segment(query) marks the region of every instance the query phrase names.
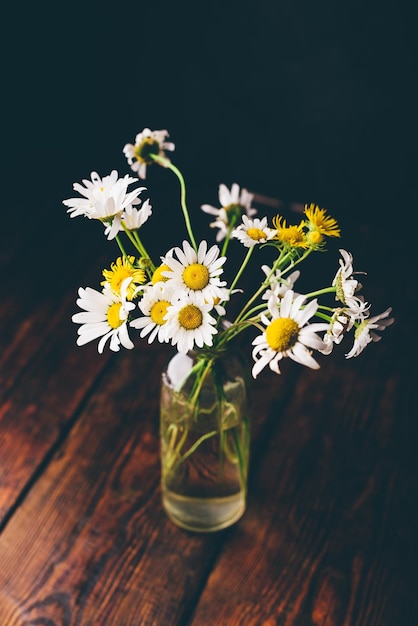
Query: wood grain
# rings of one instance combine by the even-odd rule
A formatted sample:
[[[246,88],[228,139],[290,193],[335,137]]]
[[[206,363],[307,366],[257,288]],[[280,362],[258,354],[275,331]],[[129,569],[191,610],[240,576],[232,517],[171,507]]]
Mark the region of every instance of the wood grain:
[[[344,349],[321,361],[321,370],[310,371],[286,360],[281,377],[265,371],[252,386],[252,436],[248,508],[244,516],[234,527],[211,535],[190,534],[172,525],[162,509],[160,487],[158,408],[160,372],[173,351],[168,345],[143,344],[134,350],[99,356],[95,344],[79,348],[75,344],[76,330],[71,321],[78,285],[97,285],[104,262],[102,240],[92,243],[84,225],[69,232],[63,220],[50,243],[15,268],[13,277],[6,271],[4,296],[0,304],[0,626],[411,626],[418,624],[416,507],[418,475],[416,400],[418,335],[415,331],[416,287],[411,280],[406,288],[397,271],[411,265],[412,252],[399,245],[373,268],[381,271],[367,291],[378,313],[393,303],[396,323],[357,359],[345,360]],[[13,229],[0,255],[6,267],[22,247],[32,251],[32,236],[45,228],[50,216],[46,215],[23,233]],[[361,248],[372,232],[362,227],[356,244]],[[66,251],[60,268],[52,261],[61,249]]]

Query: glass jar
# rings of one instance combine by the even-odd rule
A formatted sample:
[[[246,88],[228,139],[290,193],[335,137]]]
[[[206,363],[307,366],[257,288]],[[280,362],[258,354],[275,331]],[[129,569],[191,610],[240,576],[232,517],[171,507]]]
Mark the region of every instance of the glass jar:
[[[236,522],[244,514],[246,502],[250,439],[249,420],[248,377],[245,362],[236,354],[227,350],[219,354],[205,352],[177,353],[170,361],[162,374],[160,408],[161,478],[163,506],[169,518],[180,527],[197,532],[210,532],[225,528]]]

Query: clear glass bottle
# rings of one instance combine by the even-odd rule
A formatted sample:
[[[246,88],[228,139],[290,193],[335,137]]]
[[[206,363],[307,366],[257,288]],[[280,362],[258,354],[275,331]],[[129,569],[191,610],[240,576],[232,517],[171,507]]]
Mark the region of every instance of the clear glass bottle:
[[[236,353],[225,351],[220,355],[196,352],[185,354],[176,353],[162,374],[160,409],[161,465],[162,500],[167,515],[178,526],[195,532],[210,532],[225,528],[236,522],[244,514],[246,503],[250,440],[249,417],[248,379],[245,363]]]

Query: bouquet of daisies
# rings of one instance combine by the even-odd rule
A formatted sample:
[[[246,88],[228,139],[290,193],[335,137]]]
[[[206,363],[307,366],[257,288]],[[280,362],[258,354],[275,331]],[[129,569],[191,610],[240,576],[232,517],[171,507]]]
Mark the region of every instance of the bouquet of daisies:
[[[79,326],[77,344],[81,346],[98,339],[98,352],[102,353],[106,345],[113,351],[134,348],[135,337],[172,344],[180,354],[198,350],[205,354],[225,350],[230,341],[251,327],[255,336],[251,337],[252,373],[254,379],[267,366],[279,375],[279,362],[286,357],[315,370],[319,367],[315,352],[327,355],[351,332],[353,339],[346,358],[358,356],[369,343],[380,340],[380,332],[394,321],[390,316],[391,307],[376,315],[371,315],[371,306],[359,292],[362,287],[355,276],[352,254],[341,248],[338,267],[330,272],[329,285],[306,293],[298,293],[299,265],[313,253],[325,251],[327,237],[339,238],[341,234],[336,220],[316,204],[305,204],[303,218],[296,224],[288,224],[284,216],[257,216],[253,194],[235,183],[229,188],[224,184],[219,185],[219,207],[203,203],[200,209],[214,219],[209,225],[215,231],[215,242],[211,244],[205,239],[196,240],[186,199],[186,188],[183,175],[166,154],[175,149],[166,130],[151,131],[147,127],[122,149],[134,174],[120,177],[116,169],[104,177],[93,171],[90,178],[72,186],[80,196],[63,200],[70,217],[82,216],[101,222],[106,238],[116,242],[120,254],[102,273],[100,288],[80,287],[77,302],[80,311],[71,318]],[[147,223],[155,216],[150,200],[140,197],[147,189],[139,183],[146,178],[148,167],[156,165],[170,170],[177,176],[180,187],[180,204],[187,234],[181,244],[164,252],[158,260],[152,259],[146,248]],[[224,278],[229,246],[241,246],[242,262],[229,284]],[[249,294],[245,292],[245,273],[255,260],[259,269],[259,281]],[[235,297],[242,303],[232,318],[227,314]],[[259,262],[258,255],[269,249],[269,264]]]

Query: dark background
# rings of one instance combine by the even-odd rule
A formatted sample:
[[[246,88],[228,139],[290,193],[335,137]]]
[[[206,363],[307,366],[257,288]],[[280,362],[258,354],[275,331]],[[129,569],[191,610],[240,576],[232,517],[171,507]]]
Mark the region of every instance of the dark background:
[[[327,209],[349,229],[351,221],[360,219],[388,234],[403,229],[415,209],[416,135],[416,37],[412,3],[254,1],[250,2],[149,2],[127,3],[18,4],[4,11],[2,31],[2,124],[3,146],[2,189],[4,210],[49,212],[52,230],[54,220],[69,220],[61,201],[73,195],[72,183],[88,177],[93,169],[106,176],[114,167],[122,174],[130,172],[121,148],[145,127],[168,129],[176,148],[174,159],[186,177],[192,209],[204,202],[217,204],[217,185],[234,183],[288,202],[314,202]],[[171,187],[168,175],[163,180],[152,171],[147,184],[157,205],[161,186]],[[181,221],[176,205],[174,221]],[[168,216],[165,228],[173,228]]]

